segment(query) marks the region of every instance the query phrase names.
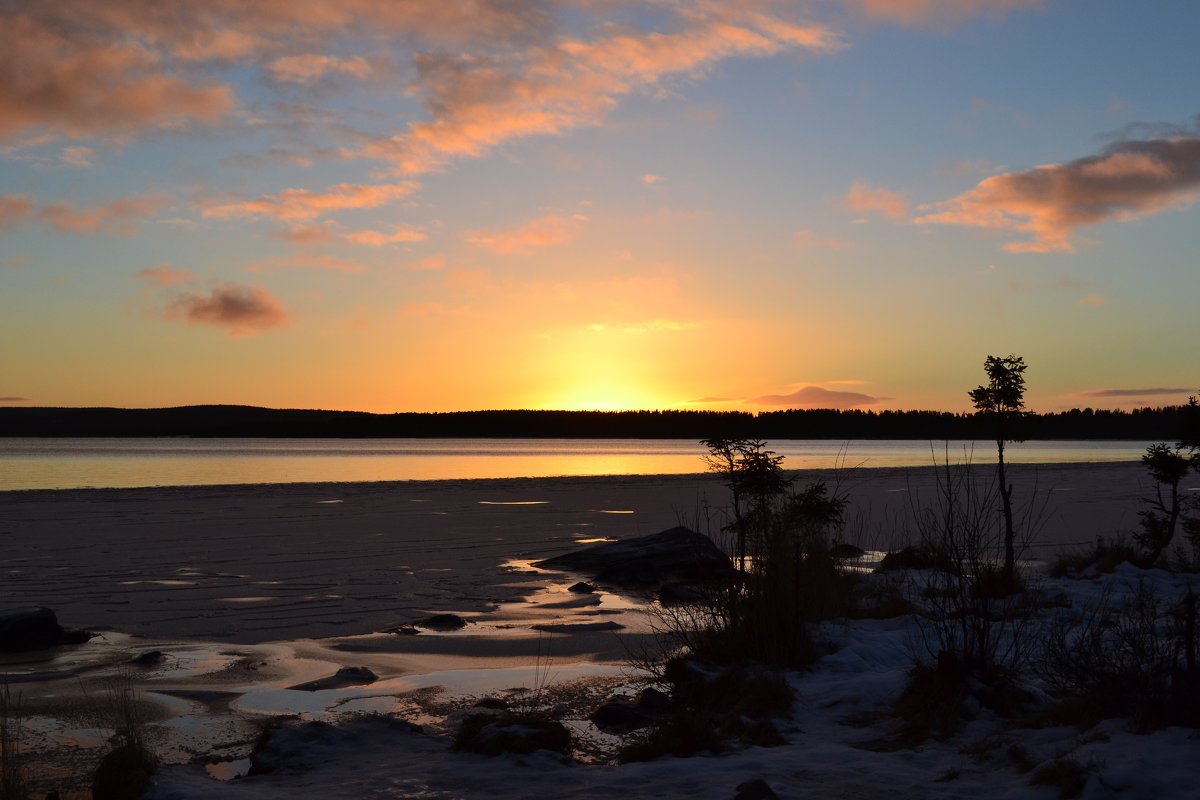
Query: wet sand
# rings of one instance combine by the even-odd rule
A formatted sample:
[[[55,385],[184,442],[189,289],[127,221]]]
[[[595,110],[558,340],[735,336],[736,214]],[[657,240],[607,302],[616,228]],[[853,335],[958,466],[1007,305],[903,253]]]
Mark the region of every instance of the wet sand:
[[[728,493],[713,475],[692,475],[343,484],[315,484],[12,492],[0,493],[0,608],[43,605],[56,609],[64,625],[132,634],[246,644],[374,633],[439,611],[484,612],[529,594],[529,585],[514,577],[512,560],[545,558],[597,539],[644,535],[706,517],[705,505],[723,507]],[[1045,503],[1040,530],[1029,551],[1033,558],[1050,557],[1057,550],[1135,529],[1141,500],[1151,490],[1142,465],[1125,463],[1013,466],[1011,472],[1018,509]],[[844,540],[870,550],[898,546],[911,534],[910,507],[934,501],[932,468],[846,469],[839,485],[851,498]],[[835,479],[830,473],[804,473],[799,480]],[[720,527],[720,514],[709,513],[712,528]],[[981,465],[979,475],[986,480],[991,470]]]

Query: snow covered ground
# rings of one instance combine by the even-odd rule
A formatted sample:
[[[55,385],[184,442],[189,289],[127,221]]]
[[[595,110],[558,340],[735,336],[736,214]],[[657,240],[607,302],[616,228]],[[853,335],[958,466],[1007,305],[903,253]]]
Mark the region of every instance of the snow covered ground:
[[[447,736],[401,730],[382,717],[366,715],[326,729],[307,743],[297,743],[288,767],[272,774],[220,781],[202,764],[174,766],[160,773],[152,797],[161,800],[180,798],[515,798],[548,797],[597,798],[672,797],[734,798],[741,783],[762,778],[781,798],[1057,798],[1056,787],[1031,785],[1031,777],[1041,765],[1066,757],[1086,770],[1083,798],[1200,798],[1200,730],[1169,728],[1148,734],[1131,733],[1126,720],[1110,720],[1084,731],[1072,726],[1024,727],[1023,718],[1000,719],[983,709],[952,738],[889,751],[876,745],[899,724],[890,713],[913,663],[915,623],[911,616],[892,619],[836,622],[825,625],[821,635],[829,652],[812,669],[789,676],[796,693],[791,719],[781,722],[787,746],[623,765],[569,763],[552,754],[490,758],[451,751]],[[1118,602],[1142,582],[1166,597],[1179,597],[1197,577],[1121,566],[1113,575],[1044,581],[1046,594],[1065,595],[1074,609],[1099,602],[1106,591]],[[1064,612],[1051,608],[1042,617]]]

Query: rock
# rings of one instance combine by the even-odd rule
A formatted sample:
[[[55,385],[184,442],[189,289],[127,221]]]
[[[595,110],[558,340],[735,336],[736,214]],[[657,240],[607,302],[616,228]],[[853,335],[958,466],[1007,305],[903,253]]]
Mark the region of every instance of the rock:
[[[533,563],[535,567],[579,572],[593,576],[596,582],[634,588],[653,588],[669,582],[700,583],[732,576],[734,571],[731,561],[707,536],[681,526],[652,535],[599,544]]]
[[[778,796],[764,780],[760,778],[756,778],[742,783],[736,787],[737,793],[734,800],[778,800]]]
[[[414,623],[416,627],[442,632],[446,632],[458,630],[466,626],[467,620],[455,614],[444,613],[431,616]]]
[[[692,603],[701,603],[707,599],[704,592],[694,586],[678,583],[667,583],[660,588],[658,595],[659,602],[664,605],[672,605]]]
[[[479,699],[474,705],[474,707],[495,710],[507,710],[509,706],[509,702],[502,698],[492,697],[485,697]]]
[[[404,624],[391,629],[385,632],[401,635],[408,635],[406,636],[418,635],[420,632],[416,626],[411,624]]]
[[[374,741],[399,733],[420,733],[422,727],[393,717],[367,715],[336,726],[320,721],[312,721],[295,724],[272,724],[261,732],[249,756],[250,766],[245,775],[252,776],[268,774],[281,770],[302,770],[322,761],[344,757],[345,753],[363,740]]]
[[[49,608],[40,607],[15,610],[0,614],[0,652],[21,652],[45,649],[70,644],[81,644],[89,641],[93,634],[86,631],[65,629],[59,625],[55,612]]]
[[[830,556],[837,560],[850,560],[862,558],[866,551],[853,545],[843,543],[839,543],[830,548]]]
[[[611,734],[624,734],[650,726],[653,721],[652,715],[627,698],[613,698],[603,703],[589,716],[589,720],[603,732]]]
[[[365,685],[375,682],[378,678],[371,670],[365,667],[345,667],[338,670],[334,675],[292,686],[287,688],[291,690],[308,691],[317,691]]]
[[[150,787],[156,767],[153,757],[142,747],[132,744],[125,744],[108,753],[101,761],[93,777],[92,790],[92,800],[135,800],[141,797]]]
[[[166,659],[166,654],[161,651],[153,650],[142,654],[131,659],[129,664],[142,667],[151,667],[161,665]]]
[[[595,588],[592,584],[584,581],[580,581],[572,585],[568,589],[569,592],[583,594],[589,594],[594,592]]]
[[[542,717],[506,713],[498,715],[488,713],[470,715],[464,719],[454,742],[454,749],[491,756],[506,754],[527,755],[542,749],[565,755],[569,753],[571,745],[571,736],[569,731],[562,723]]]
[[[671,707],[671,699],[666,693],[654,688],[648,688],[641,691],[638,695],[636,701],[636,705],[641,709],[653,715],[660,715],[669,712]]]

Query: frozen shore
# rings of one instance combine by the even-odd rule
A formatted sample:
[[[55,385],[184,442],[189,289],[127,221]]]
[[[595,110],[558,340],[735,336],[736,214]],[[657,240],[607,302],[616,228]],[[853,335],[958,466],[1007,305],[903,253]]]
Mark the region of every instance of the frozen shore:
[[[791,679],[799,697],[787,747],[642,765],[567,767],[548,759],[488,761],[447,751],[445,738],[344,727],[299,756],[308,772],[220,782],[204,764],[243,758],[263,719],[284,714],[344,723],[357,715],[380,714],[430,722],[435,733],[461,697],[536,685],[547,663],[552,681],[616,687],[622,681],[630,642],[647,635],[637,599],[606,591],[582,598],[566,591],[574,576],[535,572],[528,563],[596,541],[648,534],[705,516],[705,505],[723,506],[726,490],[710,475],[346,484],[318,484],[0,493],[0,535],[5,573],[0,606],[53,606],[64,624],[103,632],[92,644],[45,657],[7,657],[0,667],[26,694],[31,746],[50,748],[65,773],[84,770],[106,734],[69,713],[72,700],[139,654],[160,651],[164,659],[135,673],[142,693],[155,704],[160,753],[171,766],[160,779],[158,797],[383,797],[678,796],[733,797],[740,781],[763,776],[785,797],[851,796],[1050,797],[1049,789],[1032,790],[1025,775],[989,776],[997,767],[962,756],[963,741],[933,744],[916,752],[881,754],[858,747],[871,733],[855,728],[893,703],[910,666],[910,623],[903,619],[834,624],[824,634],[831,651],[813,671]],[[1013,470],[1017,504],[1037,493],[1041,527],[1028,552],[1031,560],[1133,529],[1148,484],[1140,463],[1021,466]],[[901,544],[909,509],[934,499],[932,469],[851,469],[840,476],[851,503],[845,541],[873,551]],[[1126,781],[1145,765],[1161,774],[1148,792],[1128,786],[1117,795],[1165,798],[1174,759],[1195,751],[1197,741],[1187,731],[1155,735],[1153,748],[1110,725],[1111,748],[1080,740],[1079,732],[1024,733],[1017,740],[1049,758],[1067,752],[1106,761],[1110,776]],[[469,623],[457,633],[404,636],[384,632],[436,612],[460,613]],[[312,691],[293,687],[327,678],[342,667],[369,668],[378,680]],[[587,624],[598,620],[617,625],[546,636],[533,624]],[[1060,588],[1086,600],[1102,587],[1077,581]],[[973,740],[997,734],[996,720],[982,720],[968,731]],[[799,473],[799,481],[835,478],[827,473]],[[955,772],[961,777],[937,784],[934,779]],[[1127,589],[1137,576],[1118,575]]]

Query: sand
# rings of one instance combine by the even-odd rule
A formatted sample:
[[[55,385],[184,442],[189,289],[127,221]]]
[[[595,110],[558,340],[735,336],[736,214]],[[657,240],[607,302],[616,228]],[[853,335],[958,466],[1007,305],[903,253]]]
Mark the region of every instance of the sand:
[[[389,628],[438,611],[481,612],[528,594],[509,563],[556,555],[591,539],[639,536],[706,517],[705,506],[722,507],[728,494],[712,475],[339,484],[296,484],[216,487],[0,492],[0,553],[4,571],[0,607],[43,605],[56,609],[65,625],[145,636],[246,643],[365,634]],[[1141,500],[1151,489],[1139,463],[1014,466],[1011,471],[1018,510],[1037,507],[1042,524],[1027,553],[1034,558],[1049,557],[1054,551],[1135,529]],[[839,484],[851,498],[844,540],[868,549],[888,549],[911,535],[910,506],[934,500],[933,470],[897,468],[845,470]],[[799,481],[832,477],[827,473],[798,473]],[[719,527],[719,514],[709,513],[711,524]]]

